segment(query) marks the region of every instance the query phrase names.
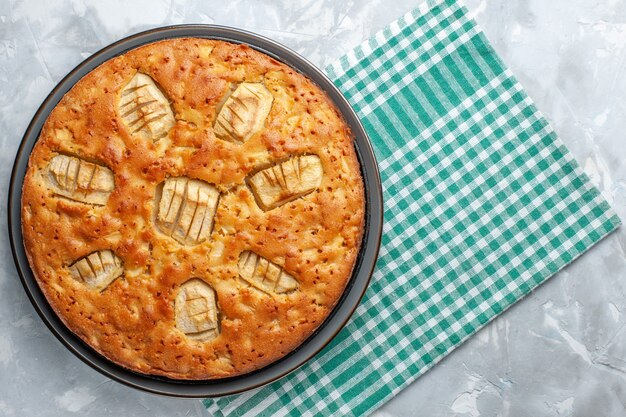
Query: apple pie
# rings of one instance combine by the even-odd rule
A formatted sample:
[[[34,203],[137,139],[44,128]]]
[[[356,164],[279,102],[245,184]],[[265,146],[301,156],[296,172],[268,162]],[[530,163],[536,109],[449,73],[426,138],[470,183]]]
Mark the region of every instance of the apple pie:
[[[106,358],[133,371],[177,379],[206,380],[245,374],[274,362],[298,347],[322,324],[338,302],[352,274],[361,243],[364,223],[364,193],[360,167],[349,127],[325,92],[301,73],[248,46],[207,39],[183,38],[157,42],[129,51],[102,64],[79,81],[53,109],[31,154],[23,186],[22,214],[24,242],[31,268],[49,303],[69,329]]]

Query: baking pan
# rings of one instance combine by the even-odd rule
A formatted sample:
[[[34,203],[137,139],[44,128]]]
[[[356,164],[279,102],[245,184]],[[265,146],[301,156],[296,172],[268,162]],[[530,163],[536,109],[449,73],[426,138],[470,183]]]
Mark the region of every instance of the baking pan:
[[[354,111],[340,92],[320,70],[296,53],[274,41],[250,32],[216,25],[177,25],[150,30],[130,36],[106,47],[85,60],[68,74],[52,91],[39,108],[28,127],[18,150],[11,176],[8,203],[8,221],[10,242],[16,267],[27,295],[43,321],[57,338],[80,359],[96,370],[112,379],[132,387],[154,393],[179,397],[215,397],[243,392],[277,380],[298,368],[323,349],[344,326],[356,308],[367,288],[376,262],[382,233],[382,197],[381,184],[376,160],[366,133]],[[364,236],[352,276],[339,302],[328,317],[313,334],[294,351],[274,363],[248,374],[216,380],[196,381],[184,381],[139,374],[115,364],[91,348],[69,330],[56,315],[48,303],[38,285],[29,266],[23,243],[21,224],[21,209],[22,187],[29,157],[47,117],[66,92],[85,75],[106,61],[131,49],[160,40],[181,37],[194,37],[207,38],[248,45],[284,63],[305,75],[316,83],[326,92],[342,114],[352,131],[364,181],[366,202]]]

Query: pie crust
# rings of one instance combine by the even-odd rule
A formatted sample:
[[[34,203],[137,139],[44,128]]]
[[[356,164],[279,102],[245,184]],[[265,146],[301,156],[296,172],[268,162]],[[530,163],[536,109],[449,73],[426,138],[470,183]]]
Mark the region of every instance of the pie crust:
[[[247,46],[205,39],[183,38],[149,44],[107,61],[80,80],[53,109],[31,154],[23,186],[22,213],[24,242],[31,268],[47,299],[64,323],[91,347],[115,363],[141,373],[180,379],[204,380],[239,375],[261,368],[288,354],[310,336],[334,308],[349,281],[361,243],[364,220],[364,190],[351,131],[330,99],[318,86],[297,71]]]

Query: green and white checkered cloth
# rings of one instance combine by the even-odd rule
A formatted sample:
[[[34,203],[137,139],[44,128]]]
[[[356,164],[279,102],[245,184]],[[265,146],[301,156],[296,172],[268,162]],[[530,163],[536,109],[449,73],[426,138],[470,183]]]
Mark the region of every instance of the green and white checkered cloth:
[[[380,166],[385,204],[383,240],[379,260],[371,285],[351,320],[327,348],[303,367],[273,384],[239,395],[204,402],[214,416],[265,415],[367,415],[413,381],[474,333],[620,225],[619,220],[495,52],[464,7],[454,0],[431,1],[398,20],[328,68],[326,72],[347,97],[361,119],[372,140]]]

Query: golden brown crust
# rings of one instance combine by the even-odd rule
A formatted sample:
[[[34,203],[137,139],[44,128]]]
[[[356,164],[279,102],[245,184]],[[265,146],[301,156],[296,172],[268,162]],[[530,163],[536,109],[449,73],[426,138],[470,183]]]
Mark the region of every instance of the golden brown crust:
[[[79,81],[51,113],[31,154],[23,188],[22,212],[25,247],[33,272],[52,307],[70,329],[107,358],[134,371],[180,379],[209,379],[238,375],[263,367],[295,349],[322,323],[340,297],[351,274],[361,240],[364,215],[363,185],[350,130],[326,94],[308,79],[288,67],[248,47],[217,41],[190,38],[163,41],[138,48],[103,64]],[[173,239],[155,225],[159,204],[159,189],[168,178],[183,177],[214,185],[221,192],[208,238]],[[271,209],[260,208],[246,180],[260,170],[300,155],[318,155],[324,174],[316,190]],[[217,139],[213,131],[216,115],[234,86],[243,82],[263,84],[274,98],[264,125],[258,122],[265,109],[249,117],[255,124],[241,142]],[[95,205],[55,193],[49,182],[49,162],[60,153],[110,170],[114,176],[114,186]],[[176,326],[175,300],[183,284],[198,277],[215,292],[219,333],[205,342],[189,337]],[[69,267],[90,254],[111,249],[123,266],[123,273],[100,291],[81,282],[79,269]],[[152,106],[160,118],[153,123],[150,111],[126,107],[124,114],[118,109],[121,93],[138,72],[149,76],[168,100],[175,119],[172,129],[168,108],[155,89],[135,98],[135,106]],[[183,322],[201,330],[215,328],[209,289],[198,292],[206,298],[188,305]],[[241,278],[238,266],[242,252],[256,253],[268,270]],[[280,273],[297,281],[284,281],[290,291],[262,291],[259,279],[281,280]],[[188,204],[210,207],[199,186],[191,190]],[[200,233],[202,219],[189,209],[188,228]],[[61,177],[71,191],[71,173]],[[132,128],[132,124],[141,117],[146,126]]]

